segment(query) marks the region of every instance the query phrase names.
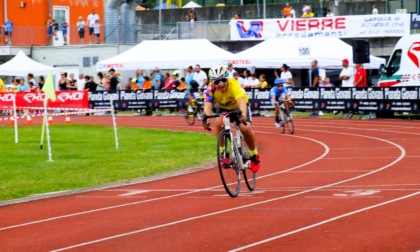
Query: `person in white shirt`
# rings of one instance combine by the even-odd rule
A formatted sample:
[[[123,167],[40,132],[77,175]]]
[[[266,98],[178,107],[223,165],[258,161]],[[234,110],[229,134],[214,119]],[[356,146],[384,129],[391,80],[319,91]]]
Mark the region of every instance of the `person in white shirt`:
[[[375,4],[373,4],[372,7],[372,13],[373,15],[377,15],[378,13],[378,9],[377,9]]]
[[[237,70],[233,69],[233,65],[234,64],[230,63],[228,65],[227,71],[229,75],[229,78],[233,78],[233,75],[236,71]]]
[[[293,10],[293,6],[290,6],[291,11],[290,9],[291,18],[296,18],[296,13],[294,9]]]
[[[309,10],[310,11],[311,10],[310,6],[309,6],[305,3],[303,3],[302,6],[302,13],[304,13]]]
[[[96,20],[98,20],[100,19],[99,15],[95,13],[95,10],[92,10],[92,13],[88,15],[86,23],[88,26],[89,28],[90,42],[91,45],[94,40],[95,40],[94,35],[94,27]]]
[[[326,17],[334,17],[334,15],[329,8],[327,11]]]
[[[202,71],[200,66],[198,63],[195,67],[195,70],[193,79],[199,83],[199,87],[200,89],[205,88],[207,87],[208,81],[207,74],[203,71]]]
[[[348,59],[344,59],[342,62],[343,68],[339,76],[339,79],[342,80],[342,87],[354,87],[354,70],[353,68],[349,66],[349,62]]]
[[[84,90],[85,89],[85,85],[86,81],[84,77],[84,74],[83,73],[79,73],[77,83],[77,90],[80,91]]]
[[[280,78],[283,79],[284,83],[283,86],[287,88],[290,87],[292,87],[294,83],[293,81],[293,77],[290,71],[289,72],[290,67],[286,64],[283,64],[281,67],[281,71]]]

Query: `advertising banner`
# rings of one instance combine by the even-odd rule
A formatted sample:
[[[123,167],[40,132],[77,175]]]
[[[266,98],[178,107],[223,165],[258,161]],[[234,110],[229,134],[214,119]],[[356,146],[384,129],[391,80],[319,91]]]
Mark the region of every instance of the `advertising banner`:
[[[231,40],[264,40],[270,38],[285,38],[290,37],[294,38],[309,37],[327,37],[350,38],[388,37],[399,37],[410,34],[411,19],[410,14],[382,14],[380,15],[358,15],[317,18],[300,18],[294,19],[288,18],[256,20],[233,20],[230,22]]]
[[[25,92],[13,93],[8,92],[4,93],[0,93],[0,107],[7,108],[13,108],[13,97],[15,97],[17,107],[35,107],[39,108],[44,106],[45,94],[40,92]],[[89,108],[88,101],[88,91],[56,91],[56,102],[48,101],[48,107],[54,108],[85,109]]]

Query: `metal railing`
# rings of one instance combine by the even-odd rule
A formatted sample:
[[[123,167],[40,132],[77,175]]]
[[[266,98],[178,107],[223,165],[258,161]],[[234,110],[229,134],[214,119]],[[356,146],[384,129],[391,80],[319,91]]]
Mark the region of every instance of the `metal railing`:
[[[230,40],[230,31],[229,20],[222,20],[218,21],[207,21],[185,22],[178,22],[177,25],[178,39],[206,39],[214,41],[221,40]]]

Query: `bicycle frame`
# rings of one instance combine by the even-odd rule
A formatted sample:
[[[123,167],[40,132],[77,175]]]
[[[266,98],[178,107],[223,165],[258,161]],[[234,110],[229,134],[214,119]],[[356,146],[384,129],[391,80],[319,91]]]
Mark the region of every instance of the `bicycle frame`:
[[[235,130],[235,137],[232,131],[232,125],[230,121],[230,119],[228,115],[224,115],[223,118],[223,129],[225,130],[229,130],[230,135],[231,139],[234,139],[233,145],[231,151],[231,153],[236,153],[234,148],[236,148],[237,149],[239,154],[240,154],[240,157],[238,157],[239,167],[239,169],[243,170],[244,168],[243,160],[242,159],[243,155],[242,150],[242,140],[241,142],[242,137],[242,133],[241,133],[238,125],[233,126],[233,127]]]

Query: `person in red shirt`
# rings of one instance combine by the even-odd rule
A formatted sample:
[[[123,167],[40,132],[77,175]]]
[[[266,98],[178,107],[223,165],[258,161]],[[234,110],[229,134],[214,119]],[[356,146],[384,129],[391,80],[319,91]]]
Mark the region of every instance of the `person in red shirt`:
[[[356,71],[354,80],[354,84],[356,88],[363,88],[367,87],[367,78],[366,69],[364,69],[362,65],[358,63],[355,64]]]

